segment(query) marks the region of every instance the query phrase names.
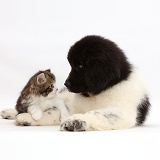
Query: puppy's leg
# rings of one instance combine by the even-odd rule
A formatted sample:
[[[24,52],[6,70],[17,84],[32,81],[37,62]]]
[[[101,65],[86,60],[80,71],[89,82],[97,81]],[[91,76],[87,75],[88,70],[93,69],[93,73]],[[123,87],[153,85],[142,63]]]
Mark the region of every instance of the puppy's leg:
[[[2,110],[0,113],[0,116],[4,119],[11,119],[9,120],[15,119],[15,118],[18,113],[16,110],[17,109],[4,109],[6,110]]]
[[[44,126],[55,125],[59,125],[60,123],[60,113],[58,109],[50,109],[46,111],[42,114],[42,115],[41,119],[37,120],[33,119],[32,115],[30,113],[26,113],[18,114],[16,117],[16,125],[27,126]]]
[[[69,113],[63,101],[58,97],[56,97],[54,104],[55,107],[56,105],[56,108],[60,110],[61,115],[60,120],[62,121],[67,118],[69,117]]]
[[[119,110],[113,109],[109,109],[111,110],[96,110],[82,114],[76,114],[70,117],[66,120],[61,123],[61,128],[59,128],[63,131],[87,131],[110,130],[123,129],[130,128],[134,126],[136,122],[136,114],[135,114],[128,112],[128,114],[125,110],[124,112]]]

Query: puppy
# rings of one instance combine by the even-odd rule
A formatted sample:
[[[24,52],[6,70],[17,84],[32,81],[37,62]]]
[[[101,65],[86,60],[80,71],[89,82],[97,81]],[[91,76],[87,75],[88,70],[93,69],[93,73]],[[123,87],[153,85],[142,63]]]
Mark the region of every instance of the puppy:
[[[71,66],[71,71],[65,83],[65,84],[69,91],[74,93],[63,92],[62,95],[66,105],[68,106],[71,116],[61,124],[61,130],[72,131],[108,130],[125,129],[135,126],[143,124],[146,119],[150,106],[148,95],[144,81],[139,72],[133,65],[131,65],[123,52],[115,43],[109,40],[99,36],[86,36],[74,44],[70,49],[68,55],[68,60]]]

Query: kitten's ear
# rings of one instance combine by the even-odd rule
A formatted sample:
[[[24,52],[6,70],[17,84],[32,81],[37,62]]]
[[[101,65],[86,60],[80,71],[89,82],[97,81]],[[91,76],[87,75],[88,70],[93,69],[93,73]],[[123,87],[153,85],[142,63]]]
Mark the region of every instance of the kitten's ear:
[[[39,85],[45,83],[46,82],[46,78],[44,73],[42,73],[38,75],[37,78],[37,82]]]
[[[51,70],[50,69],[46,69],[48,70],[44,70],[51,73]]]

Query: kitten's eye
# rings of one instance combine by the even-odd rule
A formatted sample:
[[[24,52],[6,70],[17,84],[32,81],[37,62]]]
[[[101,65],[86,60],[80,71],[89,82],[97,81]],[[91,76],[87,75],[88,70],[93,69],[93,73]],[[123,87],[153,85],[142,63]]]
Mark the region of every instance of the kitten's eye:
[[[54,88],[53,83],[52,85],[51,83],[50,88]]]

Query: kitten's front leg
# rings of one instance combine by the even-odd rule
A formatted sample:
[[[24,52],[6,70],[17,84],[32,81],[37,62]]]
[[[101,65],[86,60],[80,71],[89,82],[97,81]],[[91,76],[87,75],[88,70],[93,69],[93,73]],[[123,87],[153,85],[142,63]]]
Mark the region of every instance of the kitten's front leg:
[[[23,126],[44,126],[55,125],[59,125],[60,123],[60,114],[59,110],[54,108],[55,109],[50,109],[44,112],[43,112],[42,116],[40,120],[34,120],[31,114],[30,113],[26,113],[18,114],[16,117],[16,122],[15,120],[16,125]]]
[[[33,105],[28,108],[28,112],[32,115],[33,119],[36,120],[36,121],[41,119],[43,112],[40,107],[36,106],[37,105]]]

